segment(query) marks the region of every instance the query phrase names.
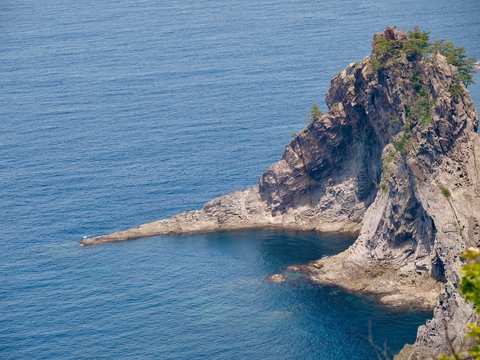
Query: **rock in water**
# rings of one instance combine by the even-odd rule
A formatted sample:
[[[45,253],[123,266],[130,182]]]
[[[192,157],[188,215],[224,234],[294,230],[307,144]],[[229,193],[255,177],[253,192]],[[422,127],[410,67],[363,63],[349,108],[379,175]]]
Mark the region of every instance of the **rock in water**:
[[[406,346],[399,355],[399,359],[429,359],[448,352],[447,333],[457,350],[465,346],[464,336],[466,323],[475,319],[474,312],[457,291],[462,262],[458,255],[468,246],[478,246],[480,242],[480,145],[477,130],[478,117],[468,92],[458,77],[458,70],[438,53],[429,58],[401,50],[409,37],[405,31],[388,28],[385,32],[374,35],[374,46],[385,40],[389,50],[350,65],[333,79],[326,97],[329,112],[317,117],[288,144],[281,159],[267,170],[254,187],[220,197],[209,202],[201,209],[112,234],[81,240],[82,245],[128,240],[141,237],[173,233],[186,233],[266,227],[274,227],[325,232],[352,232],[360,234],[355,243],[343,253],[305,265],[309,277],[316,282],[340,286],[348,290],[376,294],[383,303],[435,308],[433,319],[419,329],[415,344]]]
[[[277,283],[281,283],[286,281],[285,276],[282,274],[275,274],[267,277],[267,280],[271,282]]]

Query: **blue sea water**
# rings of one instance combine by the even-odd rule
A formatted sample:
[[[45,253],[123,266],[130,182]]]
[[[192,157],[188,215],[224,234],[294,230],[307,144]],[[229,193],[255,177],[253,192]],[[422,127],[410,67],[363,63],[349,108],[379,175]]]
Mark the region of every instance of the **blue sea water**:
[[[215,196],[252,185],[267,166],[279,158],[292,133],[304,127],[306,113],[313,102],[321,103],[331,78],[348,64],[369,55],[371,36],[388,25],[411,28],[416,24],[432,31],[432,36],[450,39],[467,48],[472,56],[480,57],[480,3],[476,0],[450,0],[241,1],[140,1],[4,0],[0,1],[0,311],[0,359],[160,358],[166,359],[371,359],[375,355],[367,340],[369,321],[376,342],[396,351],[415,338],[417,326],[430,317],[429,313],[391,311],[378,305],[374,299],[346,294],[339,290],[315,286],[300,279],[287,284],[271,284],[264,278],[288,266],[342,251],[353,239],[304,233],[261,231],[161,237],[80,249],[77,241],[84,236],[106,233],[194,209]],[[471,87],[472,98],[479,104],[480,92],[477,85]]]

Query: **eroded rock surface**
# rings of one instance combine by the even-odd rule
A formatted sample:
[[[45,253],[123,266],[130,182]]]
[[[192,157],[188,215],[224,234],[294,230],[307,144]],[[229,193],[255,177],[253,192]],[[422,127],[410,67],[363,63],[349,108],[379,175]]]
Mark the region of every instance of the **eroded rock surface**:
[[[457,292],[462,262],[459,255],[464,248],[480,245],[480,145],[477,130],[478,117],[468,92],[456,77],[457,71],[442,55],[433,55],[431,59],[409,58],[400,52],[379,67],[369,58],[351,64],[333,79],[326,98],[329,111],[312,122],[287,145],[282,158],[264,173],[256,186],[212,200],[201,209],[108,235],[82,240],[82,245],[128,240],[141,237],[173,233],[187,233],[265,227],[287,228],[325,232],[352,232],[360,234],[354,245],[341,254],[296,267],[292,271],[303,271],[316,282],[343,287],[348,290],[376,294],[385,304],[414,305],[424,308],[435,308],[433,319],[419,329],[415,344],[406,346],[397,357],[401,359],[429,359],[449,351],[446,339],[447,333],[457,349],[467,346],[463,337],[466,323],[475,319],[472,309]],[[384,33],[375,34],[375,40],[382,36],[397,43],[400,48],[408,36],[405,32],[388,28]]]

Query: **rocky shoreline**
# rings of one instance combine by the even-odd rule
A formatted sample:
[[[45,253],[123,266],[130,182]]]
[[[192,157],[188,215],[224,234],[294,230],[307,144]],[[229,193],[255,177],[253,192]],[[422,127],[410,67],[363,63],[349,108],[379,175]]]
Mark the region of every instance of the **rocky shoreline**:
[[[311,213],[309,208],[301,209],[292,209],[283,214],[272,215],[267,203],[261,197],[258,185],[243,191],[235,192],[215,199],[209,202],[200,210],[193,211],[179,214],[169,219],[161,220],[141,225],[137,227],[102,236],[82,239],[79,245],[84,246],[102,243],[125,241],[146,237],[171,234],[203,233],[234,230],[242,230],[268,228],[287,230],[310,231],[325,233],[359,234],[361,216],[354,219],[346,217],[336,220],[321,214]]]
[[[299,273],[312,282],[320,285],[338,287],[350,293],[372,295],[382,304],[389,307],[408,310],[414,309],[426,311],[433,310],[436,305],[442,289],[441,283],[428,276],[422,275],[404,276],[399,279],[399,274],[378,264],[373,264],[367,270],[364,266],[345,265],[348,255],[348,251],[338,255],[321,259],[304,264],[290,266],[285,269],[285,273],[274,274],[267,277],[268,281],[279,283],[288,281],[288,273]]]
[[[460,350],[469,344],[464,341],[465,325],[475,317],[471,306],[466,303],[457,291],[462,261],[459,255],[466,247],[480,245],[480,141],[477,132],[478,116],[467,89],[458,78],[458,70],[440,54],[434,54],[429,58],[408,55],[401,50],[410,37],[405,31],[389,28],[374,36],[374,54],[376,44],[385,43],[392,47],[392,55],[384,56],[379,64],[377,55],[349,65],[333,79],[326,97],[329,113],[319,115],[288,144],[281,159],[264,172],[256,186],[220,197],[209,202],[201,209],[112,234],[81,240],[83,246],[157,235],[206,232],[269,227],[324,232],[358,233],[358,238],[350,248],[340,254],[288,270],[305,272],[313,282],[340,287],[350,291],[374,294],[385,304],[410,305],[434,310],[434,317],[419,329],[415,344],[406,346],[396,358],[401,359],[436,359],[438,355],[449,351],[446,338],[453,334],[452,344]],[[270,280],[283,282],[283,274],[275,274]]]

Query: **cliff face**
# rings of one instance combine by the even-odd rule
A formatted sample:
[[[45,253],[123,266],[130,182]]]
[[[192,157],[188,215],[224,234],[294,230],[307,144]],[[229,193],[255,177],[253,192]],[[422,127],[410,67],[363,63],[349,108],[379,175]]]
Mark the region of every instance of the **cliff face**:
[[[257,186],[212,200],[201,209],[105,236],[81,240],[82,245],[124,240],[161,234],[200,232],[271,226],[307,230],[360,233],[354,245],[341,254],[306,265],[302,268],[313,281],[341,286],[350,290],[377,294],[382,302],[393,304],[414,304],[435,309],[433,319],[419,329],[416,343],[403,349],[398,358],[435,358],[438,353],[448,352],[445,328],[457,347],[462,347],[465,324],[473,319],[473,311],[455,290],[460,278],[459,269],[462,262],[458,255],[465,247],[480,244],[480,145],[477,130],[478,117],[468,92],[457,78],[457,70],[441,55],[433,55],[431,59],[410,57],[400,52],[388,58],[379,66],[368,58],[350,65],[333,79],[326,98],[329,112],[316,119],[292,139],[280,160],[263,173]],[[375,36],[395,41],[399,48],[408,37],[405,32],[389,29]]]

